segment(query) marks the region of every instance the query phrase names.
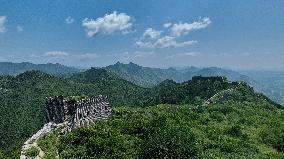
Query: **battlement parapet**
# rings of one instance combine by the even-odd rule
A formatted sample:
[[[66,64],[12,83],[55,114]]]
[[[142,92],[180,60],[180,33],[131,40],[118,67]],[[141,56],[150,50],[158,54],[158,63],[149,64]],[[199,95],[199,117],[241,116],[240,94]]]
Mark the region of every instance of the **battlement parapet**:
[[[96,97],[76,101],[73,99],[65,98],[62,96],[49,97],[46,99],[45,116],[46,123],[52,122],[57,124],[62,123],[67,123],[68,127],[67,125],[66,131],[70,131],[75,128],[83,126],[88,125],[95,122],[96,120],[108,118],[111,114],[111,109],[107,100],[107,97],[101,95]]]

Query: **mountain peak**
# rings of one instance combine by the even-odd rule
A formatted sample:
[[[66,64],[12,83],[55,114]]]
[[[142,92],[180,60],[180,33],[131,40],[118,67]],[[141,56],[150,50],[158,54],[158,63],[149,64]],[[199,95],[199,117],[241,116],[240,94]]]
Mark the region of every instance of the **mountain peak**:
[[[123,64],[119,61],[117,61],[115,64],[116,65],[118,65]]]
[[[138,65],[132,62],[129,62],[129,65]]]

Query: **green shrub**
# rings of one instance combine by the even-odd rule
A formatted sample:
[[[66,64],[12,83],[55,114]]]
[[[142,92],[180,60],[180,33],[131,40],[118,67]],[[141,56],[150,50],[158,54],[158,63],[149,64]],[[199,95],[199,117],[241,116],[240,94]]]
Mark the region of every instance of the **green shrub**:
[[[54,131],[48,134],[44,134],[42,137],[41,136],[37,142],[39,146],[40,146],[43,151],[45,151],[45,155],[42,157],[45,159],[54,159],[57,155],[58,157],[58,152],[57,148],[59,143],[57,142],[59,142],[58,139],[59,141],[58,135],[58,131],[56,131],[58,130]]]
[[[195,134],[190,131],[190,129],[184,129],[180,127],[173,127],[169,126],[169,127],[162,128],[157,130],[157,131],[150,134],[149,138],[145,140],[145,142],[143,146],[143,149],[140,155],[141,158],[174,158],[183,159],[194,158],[198,158],[198,155],[201,154],[197,140],[197,138]]]
[[[271,125],[264,131],[263,131],[261,135],[262,139],[263,142],[282,152],[284,152],[284,124],[280,125]]]
[[[35,157],[39,154],[40,150],[37,148],[33,146],[32,147],[28,149],[25,153],[26,156],[31,157]]]

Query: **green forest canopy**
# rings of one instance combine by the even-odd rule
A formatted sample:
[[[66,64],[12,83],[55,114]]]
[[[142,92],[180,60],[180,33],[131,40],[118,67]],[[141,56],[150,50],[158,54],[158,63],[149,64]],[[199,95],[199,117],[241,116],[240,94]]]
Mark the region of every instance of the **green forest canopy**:
[[[188,104],[196,106],[201,104],[207,99],[219,92],[234,87],[231,83],[226,80],[220,80],[220,78],[207,78],[204,80],[192,80],[181,83],[177,83],[171,80],[166,80],[159,85],[153,88],[143,88],[129,82],[106,70],[93,68],[84,72],[76,74],[70,77],[66,78],[55,77],[38,71],[32,71],[26,72],[15,77],[7,76],[1,76],[0,81],[1,92],[0,101],[1,110],[0,137],[1,141],[0,146],[3,151],[0,154],[7,154],[12,157],[16,158],[19,154],[19,149],[23,142],[40,128],[44,122],[43,117],[45,97],[58,95],[69,96],[94,96],[100,94],[109,96],[110,102],[113,107],[129,106],[129,108],[121,108],[131,111],[138,109],[143,111],[152,110],[148,106],[160,104],[164,104],[187,105],[182,107],[187,108]],[[251,109],[262,110],[256,116],[254,122],[263,118],[268,121],[277,119],[280,125],[283,124],[283,111],[281,106],[277,105],[261,94],[255,94],[251,88],[243,83],[238,91],[234,93],[235,97],[226,99],[231,101],[230,105],[223,105],[224,109],[232,107],[236,107],[237,110],[244,105]],[[264,143],[276,150],[278,156],[278,151],[282,153],[281,145],[273,147],[272,143],[277,145],[276,138],[281,137],[281,132],[280,136],[274,135],[271,139],[267,139]],[[245,112],[235,112],[235,109],[232,109],[233,114],[239,113],[244,118],[249,117],[249,114],[242,114]],[[267,130],[281,131],[281,127],[278,126]],[[272,119],[270,115],[276,112],[281,114]],[[128,120],[122,118],[126,124],[132,124],[127,122],[133,120],[130,116]],[[141,155],[140,148],[140,146],[135,153]],[[226,117],[222,117],[220,122],[225,122]],[[263,114],[262,109],[266,110],[268,114]],[[264,127],[270,124],[265,123]],[[129,134],[129,137],[136,134]],[[138,108],[131,108],[132,107],[140,107]],[[120,130],[116,133],[121,133]]]

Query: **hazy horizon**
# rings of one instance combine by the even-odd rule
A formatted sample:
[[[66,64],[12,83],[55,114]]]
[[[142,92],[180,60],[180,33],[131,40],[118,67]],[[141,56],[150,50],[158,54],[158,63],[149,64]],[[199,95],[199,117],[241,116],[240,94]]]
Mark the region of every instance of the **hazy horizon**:
[[[283,72],[283,70],[278,70],[260,69],[234,69],[226,67],[210,66],[196,66],[192,65],[184,66],[168,66],[160,67],[150,66],[142,65],[137,63],[131,62],[133,61],[127,62],[125,62],[117,61],[111,64],[100,66],[92,65],[94,66],[79,66],[73,65],[75,66],[69,65],[67,65],[59,63],[54,63],[50,62],[46,63],[36,63],[25,61],[20,62],[4,61],[0,61],[0,63],[12,63],[16,64],[25,63],[29,63],[38,65],[43,64],[59,64],[64,66],[71,67],[79,69],[89,69],[92,67],[98,68],[102,68],[108,66],[113,65],[119,62],[119,63],[126,64],[134,63],[135,64],[144,67],[154,68],[167,69],[171,68],[178,69],[183,69],[191,67],[194,67],[202,69],[205,68],[218,68],[235,71],[238,71],[242,73],[247,72],[252,72],[250,71],[257,72],[266,72],[264,71],[273,72]]]

